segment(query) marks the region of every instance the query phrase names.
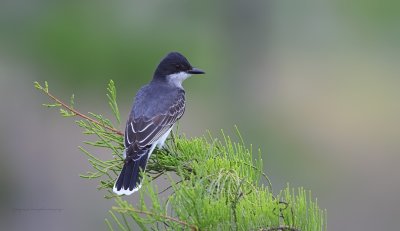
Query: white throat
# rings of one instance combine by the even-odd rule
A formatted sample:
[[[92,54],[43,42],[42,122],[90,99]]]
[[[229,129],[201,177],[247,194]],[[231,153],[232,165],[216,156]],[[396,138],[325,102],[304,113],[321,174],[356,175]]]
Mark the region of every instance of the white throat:
[[[183,89],[182,84],[182,82],[186,79],[192,75],[185,72],[178,72],[180,73],[172,74],[167,76],[167,79],[169,83],[175,86]]]

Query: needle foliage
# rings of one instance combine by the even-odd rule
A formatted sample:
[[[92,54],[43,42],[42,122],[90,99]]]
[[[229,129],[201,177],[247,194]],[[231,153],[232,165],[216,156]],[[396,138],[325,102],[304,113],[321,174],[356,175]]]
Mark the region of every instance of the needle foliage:
[[[92,146],[108,150],[110,154],[108,159],[101,159],[83,147],[78,147],[88,158],[91,170],[80,176],[85,179],[96,180],[99,184],[97,188],[105,193],[105,198],[115,200],[115,205],[109,211],[110,216],[104,220],[109,230],[134,230],[138,227],[143,230],[259,230],[270,231],[274,230],[307,231],[326,230],[326,211],[320,209],[316,200],[312,197],[311,192],[301,188],[293,189],[288,186],[275,194],[268,178],[263,171],[263,164],[260,151],[253,153],[252,146],[246,147],[238,130],[235,141],[222,132],[217,138],[208,133],[202,137],[188,138],[175,132],[167,142],[164,148],[154,152],[150,159],[145,175],[142,188],[138,191],[139,197],[134,205],[112,193],[112,187],[123,165],[123,133],[115,128],[120,126],[120,117],[116,99],[116,89],[114,83],[110,81],[107,88],[107,97],[115,120],[116,126],[108,119],[99,114],[91,113],[84,115],[74,108],[74,97],[72,96],[69,104],[64,103],[50,93],[47,82],[43,86],[35,81],[34,86],[53,100],[53,104],[43,104],[47,107],[58,107],[62,116],[67,117],[77,117],[76,124],[83,129],[84,134],[96,137],[96,141],[84,141],[85,146]],[[163,175],[168,176],[170,187],[161,189],[153,181]]]

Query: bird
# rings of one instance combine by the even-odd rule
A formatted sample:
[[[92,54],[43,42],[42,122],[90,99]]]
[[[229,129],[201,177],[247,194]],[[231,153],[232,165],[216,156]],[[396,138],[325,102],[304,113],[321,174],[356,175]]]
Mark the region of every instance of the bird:
[[[141,188],[143,176],[146,168],[147,163],[153,151],[156,147],[161,148],[166,140],[174,125],[183,115],[185,111],[185,91],[182,85],[183,81],[192,75],[206,74],[200,69],[193,67],[185,57],[178,52],[170,52],[161,60],[156,69],[150,82],[139,89],[135,97],[133,106],[128,117],[125,128],[124,139],[124,150],[123,154],[124,162],[122,169],[113,187],[113,192],[119,195],[130,195]]]

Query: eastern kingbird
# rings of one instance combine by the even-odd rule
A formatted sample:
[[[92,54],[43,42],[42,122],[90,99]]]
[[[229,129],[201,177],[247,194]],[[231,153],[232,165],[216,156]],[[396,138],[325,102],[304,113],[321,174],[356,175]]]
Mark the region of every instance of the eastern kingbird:
[[[148,161],[152,152],[156,146],[162,147],[173,126],[182,116],[185,110],[185,92],[182,86],[182,82],[193,74],[205,74],[202,70],[193,67],[183,55],[177,52],[171,52],[160,62],[154,74],[151,82],[140,89],[136,95],[135,101],[126,124],[125,131],[124,142],[125,150],[123,154],[125,159],[123,168],[119,176],[114,185],[113,190],[117,195],[129,195],[139,190],[141,186],[142,178]]]

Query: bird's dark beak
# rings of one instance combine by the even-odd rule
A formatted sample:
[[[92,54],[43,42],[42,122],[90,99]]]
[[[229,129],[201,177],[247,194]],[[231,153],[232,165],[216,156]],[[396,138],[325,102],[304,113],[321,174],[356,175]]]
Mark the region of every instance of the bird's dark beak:
[[[190,74],[205,74],[205,72],[197,68],[193,68],[187,72]]]

